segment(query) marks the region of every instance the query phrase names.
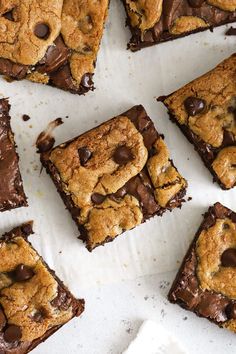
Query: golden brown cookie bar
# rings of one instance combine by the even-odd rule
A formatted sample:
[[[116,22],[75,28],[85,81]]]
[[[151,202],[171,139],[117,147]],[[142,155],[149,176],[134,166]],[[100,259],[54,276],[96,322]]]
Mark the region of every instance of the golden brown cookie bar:
[[[154,215],[162,215],[165,210],[181,206],[186,189],[187,184],[185,180],[179,173],[170,159],[169,152],[164,142],[163,137],[158,134],[153,123],[142,106],[135,106],[128,111],[110,120],[80,136],[56,147],[48,152],[41,154],[41,161],[51,176],[63,200],[80,230],[80,237],[86,244],[90,251],[97,246],[112,240],[124,231],[132,229]]]
[[[208,212],[204,215],[204,219],[187,253],[170,291],[168,297],[171,302],[179,304],[182,307],[196,313],[199,317],[204,317],[220,326],[236,332],[236,213],[217,202],[214,206],[209,208]]]
[[[34,82],[55,86],[73,93],[82,94],[93,89],[93,85],[92,78],[98,50],[102,35],[105,20],[108,8],[108,0],[93,1],[71,0],[43,0],[39,1],[35,0],[6,0],[0,2],[0,73],[11,79],[21,80],[25,78]]]
[[[84,300],[76,300],[65,286],[37,253],[28,240],[28,236],[33,233],[31,221],[20,226],[5,234],[0,240],[0,353],[9,354],[24,354],[29,352],[38,345],[45,340],[61,327],[75,316],[79,316],[84,311]]]
[[[218,26],[236,21],[236,0],[147,0],[123,0],[127,15],[127,22],[131,30],[132,36],[128,46],[133,52],[142,48],[163,42],[186,36],[192,33],[203,31],[210,28],[211,29]]]
[[[215,69],[195,80],[168,96],[163,96],[158,99],[164,103],[168,109],[170,117],[179,127],[198,152],[207,167],[213,175],[215,179],[223,189],[230,189],[236,185],[236,80],[236,54],[235,54],[218,65]]]

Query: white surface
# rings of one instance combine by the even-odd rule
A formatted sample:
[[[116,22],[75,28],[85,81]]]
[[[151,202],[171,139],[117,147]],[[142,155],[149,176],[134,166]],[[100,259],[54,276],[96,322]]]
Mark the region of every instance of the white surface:
[[[128,348],[122,354],[144,354],[142,353],[149,354],[183,354],[185,353],[174,336],[162,326],[151,320],[145,320],[141,326],[136,337],[130,344]]]
[[[193,149],[174,124],[169,121],[164,107],[155,101],[156,96],[169,93],[213,67],[235,51],[235,37],[224,38],[225,27],[218,28],[213,34],[208,31],[203,33],[143,50],[134,54],[125,50],[130,33],[124,28],[125,16],[121,3],[113,1],[111,5],[110,12],[98,60],[95,78],[96,91],[83,97],[75,96],[59,90],[26,82],[8,83],[1,79],[0,84],[0,93],[4,96],[9,96],[12,107],[11,111],[13,128],[19,148],[20,162],[26,193],[29,198],[29,207],[1,214],[0,232],[8,230],[13,226],[34,218],[36,234],[31,239],[38,251],[77,296],[85,295],[88,309],[78,329],[75,321],[67,326],[50,341],[53,345],[47,344],[41,349],[36,349],[37,353],[89,353],[108,353],[114,344],[114,353],[119,352],[122,342],[122,336],[115,337],[115,328],[119,332],[119,326],[110,316],[116,312],[116,318],[120,319],[124,308],[130,318],[133,304],[145,315],[143,319],[158,315],[158,309],[145,308],[145,303],[126,298],[129,292],[128,287],[124,282],[119,285],[100,288],[103,284],[109,284],[143,275],[173,270],[177,268],[200,222],[202,213],[217,200],[229,207],[236,208],[236,189],[227,192],[219,189]],[[40,176],[39,156],[35,154],[34,144],[39,133],[44,129],[48,122],[58,117],[70,116],[55,132],[57,143],[63,142],[124,111],[137,103],[142,103],[153,120],[159,132],[164,133],[174,161],[179,170],[189,181],[188,195],[192,196],[193,200],[185,204],[182,209],[167,213],[161,218],[157,217],[132,231],[117,238],[114,242],[98,248],[91,255],[76,237],[78,232],[49,177],[44,171]],[[171,328],[177,330],[174,325],[179,326],[183,323],[176,318],[183,313],[171,308],[172,315]],[[198,329],[197,320],[191,317],[191,324],[194,328],[194,337],[184,340],[195,340],[196,333],[202,333],[202,328]],[[218,336],[217,328],[209,326],[219,342],[223,343],[228,334]],[[208,335],[202,338],[199,334],[197,346],[206,345],[210,339]],[[112,298],[117,296],[124,302],[115,308]],[[31,121],[23,122],[21,118],[23,113],[31,115]],[[150,291],[159,297],[159,288],[155,287]],[[103,293],[104,299],[96,301],[99,292]],[[191,335],[193,328],[188,328],[189,338]],[[83,349],[79,350],[79,343],[83,343]],[[220,346],[215,345],[216,352]],[[105,320],[102,313],[106,313]]]

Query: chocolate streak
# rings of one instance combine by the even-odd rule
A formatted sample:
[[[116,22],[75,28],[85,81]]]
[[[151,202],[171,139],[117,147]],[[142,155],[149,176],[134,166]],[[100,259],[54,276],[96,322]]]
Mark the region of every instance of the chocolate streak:
[[[16,151],[16,147],[13,138],[13,134],[10,125],[10,119],[9,112],[10,106],[7,99],[1,99],[0,102],[0,165],[0,211],[7,210],[23,206],[27,206],[26,196],[25,196],[18,164],[19,159]]]
[[[51,328],[47,331],[40,337],[30,342],[17,341],[9,343],[4,340],[3,334],[0,330],[0,353],[11,354],[24,354],[28,353],[41,343],[43,342],[54,333],[64,325],[58,325]],[[84,300],[82,299],[77,300],[70,292],[60,279],[56,276],[54,271],[50,269],[41,257],[40,258],[44,265],[58,283],[58,296],[54,300],[53,306],[62,309],[69,304],[72,308],[73,314],[72,318],[81,314],[84,310]],[[15,228],[9,232],[5,233],[1,238],[1,242],[14,242],[14,238],[18,237],[22,237],[26,239],[30,246],[32,247],[31,243],[27,240],[29,235],[33,234],[32,226],[33,222],[31,221],[20,226]]]
[[[38,72],[41,74],[47,74],[49,77],[49,85],[55,86],[64,90],[69,91],[76,94],[84,94],[90,90],[94,89],[92,78],[93,74],[88,73],[83,76],[80,84],[76,85],[75,81],[74,81],[70,70],[69,59],[71,55],[71,51],[69,49],[65,44],[61,35],[59,35],[52,45],[48,47],[44,57],[34,66],[30,66],[18,64],[11,61],[7,59],[0,58],[0,74],[5,75],[15,80],[21,80],[26,78],[28,72]]]
[[[236,11],[232,12],[224,11],[214,6],[207,4],[204,0],[203,4],[198,7],[191,6],[189,0],[164,0],[161,18],[153,27],[142,34],[138,27],[132,27],[128,12],[127,15],[127,24],[129,25],[132,35],[131,39],[128,46],[132,51],[136,51],[144,47],[150,46],[157,43],[172,40],[176,38],[183,37],[193,33],[203,31],[209,28],[212,30],[215,27],[228,23],[234,22],[236,19]],[[177,35],[172,34],[169,32],[176,19],[182,16],[196,16],[206,21],[209,25],[209,27],[199,28],[195,30]],[[126,0],[123,1],[126,8]]]
[[[236,213],[225,207],[217,202],[214,206],[209,208],[208,212],[204,215],[204,219],[189,249],[177,274],[174,282],[169,292],[168,297],[170,302],[179,304],[181,307],[194,312],[201,317],[207,318],[211,321],[220,326],[230,318],[232,311],[227,311],[235,306],[235,301],[219,293],[201,289],[196,271],[198,262],[196,252],[196,244],[200,234],[203,230],[207,230],[215,224],[217,218],[224,219],[229,218],[236,224]]]
[[[154,189],[150,177],[146,168],[145,168],[137,175],[132,178],[119,190],[117,192],[107,196],[112,199],[118,201],[126,194],[132,195],[139,200],[141,209],[143,214],[143,222],[155,215],[161,216],[166,210],[171,210],[177,207],[181,207],[186,191],[186,187],[181,190],[170,200],[165,208],[160,207],[157,203],[154,197]],[[151,157],[155,152],[153,146],[154,142],[158,139],[159,135],[156,130],[153,123],[147,114],[143,106],[139,105],[132,108],[120,116],[127,116],[131,120],[143,137],[145,145],[148,151],[149,157]],[[71,214],[78,227],[80,234],[79,238],[85,242],[87,239],[87,234],[85,228],[81,225],[78,224],[78,218],[80,214],[80,210],[74,203],[71,197],[63,191],[63,185],[59,173],[55,167],[50,161],[49,157],[51,151],[46,153],[41,154],[41,161],[47,172],[51,177],[64,203]],[[79,138],[77,137],[62,145],[65,147],[69,145],[73,140]],[[113,240],[108,237],[103,243],[105,243]],[[171,162],[174,167],[175,167],[172,161]],[[88,248],[90,252],[92,250]]]

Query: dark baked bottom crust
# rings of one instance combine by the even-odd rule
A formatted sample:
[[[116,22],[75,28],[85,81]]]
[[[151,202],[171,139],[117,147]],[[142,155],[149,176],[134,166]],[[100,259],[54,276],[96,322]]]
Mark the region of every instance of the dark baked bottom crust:
[[[19,168],[19,156],[16,150],[17,147],[14,140],[14,135],[11,128],[10,122],[11,118],[9,114],[10,106],[8,99],[4,98],[0,100],[0,138],[1,136],[0,142],[1,164],[3,165],[1,177],[4,185],[2,186],[0,185],[0,194],[4,200],[2,203],[0,201],[0,212],[9,210],[17,208],[24,206],[28,206],[27,199],[24,192],[22,179],[21,174]],[[8,179],[7,183],[7,189],[6,186],[6,181],[4,181],[4,177],[5,178]],[[14,181],[10,179],[14,174]],[[9,179],[6,175],[9,174]],[[1,171],[1,165],[0,168]]]
[[[53,327],[47,331],[46,331],[44,335],[36,339],[29,343],[21,342],[21,345],[11,350],[6,351],[7,354],[25,354],[31,351],[41,343],[45,341],[49,337],[62,327],[65,323],[61,325]],[[84,310],[84,306],[85,302],[83,299],[77,299],[71,294],[69,290],[57,276],[53,270],[49,268],[49,267],[40,255],[39,257],[47,269],[54,278],[59,285],[62,290],[65,291],[66,295],[72,300],[73,314],[72,318],[80,316]],[[0,243],[3,242],[7,242],[12,240],[18,236],[25,238],[25,239],[34,250],[35,250],[31,244],[28,239],[29,236],[34,233],[32,228],[33,224],[33,220],[29,222],[25,223],[20,226],[16,227],[9,232],[5,233],[0,239]]]
[[[198,260],[195,250],[198,239],[202,231],[207,229],[213,226],[218,218],[223,219],[227,218],[231,219],[233,223],[236,223],[236,213],[221,204],[218,202],[208,209],[208,210],[203,216],[203,220],[185,256],[178,272],[168,294],[168,299],[171,303],[175,303],[187,310],[195,313],[197,316],[206,318],[220,327],[223,327],[224,322],[227,320],[226,311],[226,307],[229,305],[235,304],[235,300],[216,292],[201,289],[196,271]]]
[[[66,207],[70,213],[73,219],[76,223],[80,233],[79,237],[83,242],[87,243],[87,237],[87,233],[84,227],[78,223],[78,218],[80,211],[78,207],[74,203],[70,195],[65,193],[63,190],[63,184],[61,180],[60,175],[55,166],[50,160],[49,157],[50,151],[41,154],[41,161],[42,165],[46,168],[46,172],[50,175]],[[151,215],[144,215],[143,222],[147,220],[156,215],[161,216],[167,210],[172,211],[175,207],[181,208],[182,204],[185,200],[183,199],[186,193],[186,187],[180,190],[168,203],[165,208],[161,207],[154,213]],[[120,115],[130,117],[131,121],[133,115],[143,114],[147,115],[143,107],[141,106],[135,106],[126,112]],[[120,236],[118,235],[113,238],[108,237],[101,243],[97,244],[93,247],[90,247],[88,244],[86,246],[89,251],[92,251],[95,247],[106,244],[105,243],[113,241],[115,237]],[[63,144],[66,145],[79,138],[77,137]],[[172,160],[170,160],[173,167],[175,167]],[[96,130],[97,126],[89,131]],[[84,136],[83,134],[78,137]],[[159,136],[157,132],[155,133]],[[145,170],[144,172],[148,174]],[[88,132],[84,133],[87,134]]]

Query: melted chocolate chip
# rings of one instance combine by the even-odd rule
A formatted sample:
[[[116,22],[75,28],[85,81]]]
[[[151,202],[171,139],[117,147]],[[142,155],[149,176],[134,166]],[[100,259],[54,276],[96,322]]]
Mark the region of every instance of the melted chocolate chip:
[[[229,320],[232,319],[236,319],[236,303],[232,303],[228,304],[225,310],[225,312],[227,316],[227,317]]]
[[[9,11],[7,13],[3,14],[4,15],[2,16],[10,21],[14,21],[13,12],[13,10]]]
[[[81,80],[81,85],[86,88],[91,88],[93,87],[92,74],[86,73],[88,74],[84,74]]]
[[[44,23],[38,23],[35,27],[34,32],[35,36],[41,39],[46,39],[48,38],[50,33],[50,29],[48,25]]]
[[[121,188],[115,193],[109,195],[109,198],[115,201],[117,201],[117,199],[119,199],[123,198],[126,194],[127,192],[126,187],[123,187]]]
[[[36,141],[37,152],[39,153],[43,153],[48,151],[51,150],[55,143],[55,139],[52,135],[52,133],[54,129],[62,124],[63,124],[63,120],[60,118],[58,118],[53,121],[49,123],[45,131],[41,132],[38,137]]]
[[[232,248],[228,248],[230,249],[225,250],[221,256],[221,263],[223,267],[236,267],[236,249]]]
[[[190,6],[194,8],[200,8],[205,1],[206,0],[188,0]]]
[[[51,305],[54,307],[58,308],[60,310],[67,310],[69,307],[71,303],[71,297],[69,297],[67,293],[63,288],[59,287],[58,288],[58,293],[56,297],[51,301]]]
[[[134,158],[132,153],[130,149],[126,146],[120,146],[114,151],[113,158],[113,159],[117,164],[122,165],[123,165],[133,160]]]
[[[0,307],[0,330],[1,330],[5,327],[6,323],[6,318],[4,313],[2,309]]]
[[[101,204],[105,199],[107,197],[98,193],[93,193],[91,197],[92,202],[95,204]]]
[[[13,274],[15,281],[19,282],[24,281],[31,279],[34,275],[35,274],[31,267],[27,266],[23,264],[19,264],[15,269],[13,273]]]
[[[78,150],[78,152],[79,156],[81,165],[84,166],[91,157],[92,156],[92,152],[86,147],[83,147]]]
[[[203,112],[206,106],[206,102],[204,100],[191,96],[193,97],[188,97],[184,102],[184,106],[189,116],[194,116]]]
[[[225,34],[229,36],[235,36],[236,34],[236,28],[230,27],[226,32]]]
[[[22,332],[20,327],[16,325],[9,325],[7,329],[5,330],[4,335],[4,340],[9,343],[15,342],[20,340],[22,336]]]
[[[47,317],[47,314],[46,309],[42,308],[39,309],[33,314],[32,319],[33,321],[38,322],[42,322],[45,317]]]

